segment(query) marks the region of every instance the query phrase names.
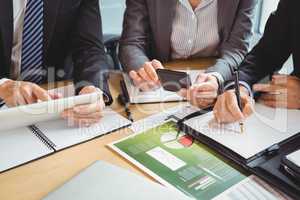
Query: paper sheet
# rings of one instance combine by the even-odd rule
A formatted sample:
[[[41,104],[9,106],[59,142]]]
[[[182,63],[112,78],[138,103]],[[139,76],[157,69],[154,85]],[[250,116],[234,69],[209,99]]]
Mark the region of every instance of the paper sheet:
[[[177,95],[177,93],[166,91],[162,88],[158,88],[152,91],[149,91],[145,92],[141,91],[133,85],[128,75],[123,75],[126,86],[127,89],[130,97],[130,102],[133,103],[156,103],[160,102],[177,101],[182,101],[183,99],[181,96]],[[199,70],[188,70],[190,71],[186,71],[190,76],[192,82],[194,82],[196,79],[199,73],[203,71]]]
[[[294,163],[295,164],[299,167],[300,167],[300,150],[297,151],[291,154],[287,155],[287,159]]]
[[[255,108],[255,112],[252,116],[245,120],[244,125],[245,132],[241,134],[239,124],[237,123],[224,125],[220,125],[215,122],[212,112],[206,114],[187,121],[184,123],[206,136],[227,147],[242,156],[243,158],[248,159],[266,149],[282,141],[287,139],[300,132],[300,125],[299,121],[300,117],[300,110],[273,109],[256,103]]]
[[[250,176],[250,177],[237,184],[218,196],[213,199],[214,200],[239,200],[243,199],[252,200],[292,200],[292,199],[279,191],[273,188],[269,185],[257,177],[255,176]]]

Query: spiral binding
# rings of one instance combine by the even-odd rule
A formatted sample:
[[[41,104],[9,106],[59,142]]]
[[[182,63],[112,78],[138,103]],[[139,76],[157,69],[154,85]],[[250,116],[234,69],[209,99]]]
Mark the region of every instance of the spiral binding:
[[[29,127],[34,135],[44,144],[51,150],[54,150],[55,152],[55,148],[53,148],[57,146],[56,145],[44,135],[42,131],[36,126],[34,125],[33,125],[29,126]]]

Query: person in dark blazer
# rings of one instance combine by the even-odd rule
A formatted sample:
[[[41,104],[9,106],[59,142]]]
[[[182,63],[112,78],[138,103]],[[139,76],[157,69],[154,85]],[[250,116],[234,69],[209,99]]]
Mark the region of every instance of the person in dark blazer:
[[[194,104],[204,107],[214,102],[217,96],[218,89],[222,88],[224,80],[230,78],[232,74],[229,67],[237,67],[242,61],[249,50],[252,37],[252,30],[254,21],[256,0],[149,0],[126,0],[127,6],[124,19],[123,31],[120,43],[120,59],[121,63],[129,74],[135,84],[143,90],[148,90],[159,85],[158,77],[154,69],[163,68],[162,63],[172,60],[179,59],[185,59],[199,57],[207,57],[218,56],[216,64],[208,69],[205,74],[200,74],[196,84],[188,91],[183,90],[179,93],[187,98]]]
[[[101,21],[98,0],[2,0],[0,3],[0,99],[9,106],[14,106],[34,103],[40,100],[45,101],[50,99],[60,97],[56,94],[50,94],[45,90],[38,86],[39,84],[63,80],[73,80],[78,94],[83,94],[97,92],[101,93],[104,92],[107,99],[111,99],[109,95],[105,74],[108,68],[102,38]],[[102,100],[92,105],[85,105],[67,110],[61,115],[71,120],[77,124],[88,126],[99,121],[101,117],[101,112],[105,105]],[[71,64],[66,64],[69,55],[73,58]]]
[[[240,74],[243,108],[242,112],[237,105],[236,98],[233,91],[229,90],[219,97],[215,106],[214,111],[216,119],[222,123],[227,123],[237,121],[249,116],[253,111],[253,102],[251,96],[250,87],[253,87],[254,92],[262,92],[263,94],[259,100],[264,104],[271,107],[281,107],[291,109],[300,109],[300,36],[300,14],[298,10],[300,3],[298,0],[281,0],[278,7],[277,11],[272,14],[268,20],[264,34],[262,39],[246,58],[240,67]],[[293,55],[294,67],[294,71],[289,75],[273,75],[271,81],[267,84],[257,84],[261,79],[272,74],[281,68],[290,55]],[[227,85],[230,86],[231,82]]]

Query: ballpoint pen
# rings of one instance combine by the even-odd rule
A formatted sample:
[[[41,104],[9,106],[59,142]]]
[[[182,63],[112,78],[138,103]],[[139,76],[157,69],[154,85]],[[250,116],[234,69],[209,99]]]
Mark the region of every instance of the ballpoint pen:
[[[126,114],[128,119],[133,122],[134,121],[130,110],[129,107],[129,97],[126,87],[124,80],[121,80],[120,83],[121,90],[121,94],[118,96],[118,100],[120,104],[124,106]]]
[[[235,92],[237,99],[238,105],[241,112],[243,110],[242,106],[240,93],[239,80],[239,73],[238,69],[236,69],[234,70],[235,86]],[[239,122],[241,134],[242,133],[244,132],[244,123],[241,121]]]

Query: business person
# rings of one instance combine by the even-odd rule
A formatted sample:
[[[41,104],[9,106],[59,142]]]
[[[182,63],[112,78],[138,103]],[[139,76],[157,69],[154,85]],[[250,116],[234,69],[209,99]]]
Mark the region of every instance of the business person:
[[[51,94],[37,85],[44,83],[72,78],[79,94],[84,94],[104,91],[103,92],[108,94],[107,87],[103,73],[108,66],[102,41],[101,21],[98,0],[74,0],[70,1],[64,0],[2,0],[0,3],[0,98],[9,106],[15,106],[37,102],[39,100],[45,101],[55,98],[59,98],[58,94]],[[103,99],[94,104],[76,107],[65,111],[62,116],[79,125],[88,126],[99,121],[101,117],[101,112],[104,107]],[[65,66],[65,62],[68,55],[72,55],[73,70],[70,65]]]
[[[250,96],[250,90],[246,88],[253,86],[254,92],[263,92],[260,101],[264,104],[271,107],[282,107],[292,109],[300,109],[300,44],[300,36],[300,20],[299,22],[300,15],[299,11],[300,3],[298,0],[281,0],[278,7],[277,11],[272,14],[271,15],[266,26],[265,32],[263,37],[259,43],[246,58],[240,67],[240,75],[243,107],[242,112],[239,108],[233,91],[229,90],[219,97],[214,109],[215,118],[221,123],[226,123],[238,121],[249,116],[253,111],[253,102]],[[289,75],[273,75],[272,80],[267,84],[257,84],[257,82],[266,76],[271,74],[280,69],[291,54],[293,55],[294,67],[293,73]]]
[[[163,67],[162,63],[175,59],[185,59],[199,57],[219,56],[217,63],[209,68],[206,73],[200,75],[195,86],[190,91],[180,91],[181,95],[185,96],[193,103],[201,106],[205,106],[214,102],[219,88],[222,88],[223,80],[231,77],[230,66],[235,67],[241,63],[248,51],[251,40],[254,17],[254,11],[256,0],[151,0],[126,0],[127,8],[125,14],[123,31],[120,43],[120,60],[122,64],[128,72],[134,83],[142,89],[147,90],[157,86],[159,83],[155,69]]]

